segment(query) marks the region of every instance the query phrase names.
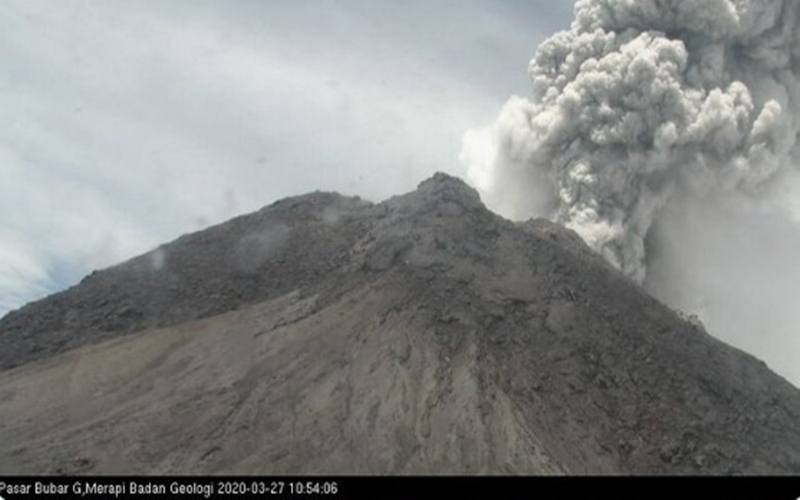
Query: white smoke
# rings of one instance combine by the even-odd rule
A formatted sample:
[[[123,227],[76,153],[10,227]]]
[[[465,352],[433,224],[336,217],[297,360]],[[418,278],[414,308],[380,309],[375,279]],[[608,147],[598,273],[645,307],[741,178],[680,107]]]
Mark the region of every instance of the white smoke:
[[[249,233],[240,239],[235,249],[234,258],[234,265],[239,272],[246,274],[258,273],[261,266],[279,254],[285,247],[291,235],[291,228],[282,223],[272,223],[258,231]]]
[[[645,238],[668,202],[679,197],[700,200],[729,195],[757,199],[797,160],[800,101],[800,2],[791,0],[577,0],[571,29],[555,34],[540,46],[528,69],[534,89],[532,98],[511,97],[492,126],[466,133],[462,158],[468,164],[468,175],[478,188],[489,206],[513,218],[545,215],[577,231],[586,241],[622,271],[641,283],[646,277]]]
[[[165,249],[160,247],[152,251],[148,255],[148,259],[152,270],[156,271],[160,271],[164,269],[166,262],[166,257],[167,257]]]

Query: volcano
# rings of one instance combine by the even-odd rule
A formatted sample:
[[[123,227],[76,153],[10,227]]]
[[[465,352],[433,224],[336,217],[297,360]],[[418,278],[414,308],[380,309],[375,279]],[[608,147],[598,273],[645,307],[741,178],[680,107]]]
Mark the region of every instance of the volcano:
[[[800,474],[800,392],[759,360],[710,336],[699,321],[671,310],[606,263],[573,232],[542,219],[513,223],[487,210],[476,192],[457,178],[438,173],[411,192],[379,203],[322,191],[284,199],[258,211],[178,239],[130,261],[91,274],[74,287],[7,314],[0,322],[0,467],[6,473],[45,474],[166,473],[557,474]]]

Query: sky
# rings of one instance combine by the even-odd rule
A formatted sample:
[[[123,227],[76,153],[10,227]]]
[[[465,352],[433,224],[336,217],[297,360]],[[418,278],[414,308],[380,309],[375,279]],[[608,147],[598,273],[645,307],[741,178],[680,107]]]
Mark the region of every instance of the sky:
[[[458,159],[465,130],[491,121],[508,95],[530,93],[526,65],[545,36],[568,26],[572,16],[572,2],[545,0],[390,0],[150,1],[6,0],[0,4],[0,117],[0,314],[77,283],[82,276],[134,256],[181,235],[256,209],[280,198],[315,190],[333,190],[377,201],[408,190],[438,170],[464,177],[465,167]]]

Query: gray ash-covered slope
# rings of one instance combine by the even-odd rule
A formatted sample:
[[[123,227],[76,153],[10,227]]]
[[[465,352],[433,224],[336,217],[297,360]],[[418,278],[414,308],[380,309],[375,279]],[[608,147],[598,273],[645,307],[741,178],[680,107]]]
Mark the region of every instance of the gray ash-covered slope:
[[[599,259],[574,234],[543,220],[512,224],[486,210],[475,192],[457,179],[438,174],[411,193],[376,204],[332,194],[317,193],[281,201],[258,212],[179,239],[157,251],[88,277],[78,286],[7,315],[0,322],[0,468],[8,472],[443,473],[800,473],[800,392],[754,358],[713,338],[647,295]]]
[[[346,263],[350,249],[366,231],[365,202],[333,193],[317,193],[281,200],[257,212],[236,218],[206,230],[186,235],[149,253],[108,269],[91,273],[76,286],[11,312],[0,320],[0,369],[5,369],[89,343],[153,327],[171,325],[194,319],[212,316],[241,306],[274,297],[297,288],[315,284],[338,270]]]

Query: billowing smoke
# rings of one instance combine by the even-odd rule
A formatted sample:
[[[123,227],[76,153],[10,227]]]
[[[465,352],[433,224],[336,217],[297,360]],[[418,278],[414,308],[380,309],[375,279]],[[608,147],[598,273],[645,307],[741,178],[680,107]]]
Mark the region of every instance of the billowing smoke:
[[[572,28],[548,38],[539,48],[529,67],[534,92],[530,98],[511,97],[492,126],[466,133],[462,155],[470,177],[490,207],[513,220],[544,215],[573,229],[612,263],[670,306],[699,315],[709,332],[766,360],[773,368],[800,386],[800,297],[800,179],[798,135],[800,117],[800,2],[793,0],[577,0]]]
[[[532,98],[511,97],[494,124],[486,129],[470,131],[465,137],[462,157],[469,167],[468,174],[490,206],[511,218],[546,215],[578,232],[586,241],[622,271],[641,283],[647,274],[646,238],[670,200],[762,199],[797,161],[800,120],[800,2],[793,0],[580,0],[575,3],[575,18],[569,30],[555,34],[540,46],[528,69],[534,87]]]

